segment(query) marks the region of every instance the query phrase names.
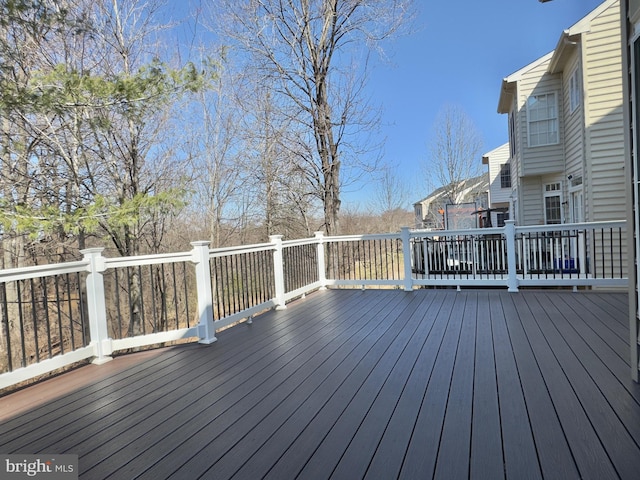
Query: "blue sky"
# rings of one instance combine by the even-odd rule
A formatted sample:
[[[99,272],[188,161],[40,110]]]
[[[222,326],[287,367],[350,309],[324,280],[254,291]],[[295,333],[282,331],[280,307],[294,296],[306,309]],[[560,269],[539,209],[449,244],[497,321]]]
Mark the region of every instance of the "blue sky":
[[[406,208],[429,194],[421,166],[428,161],[429,141],[438,112],[448,104],[458,105],[469,116],[482,136],[484,148],[476,161],[481,162],[481,155],[508,141],[507,117],[496,112],[502,79],[553,50],[563,30],[573,25],[599,5],[604,0],[557,0],[541,3],[537,0],[414,0],[418,13],[413,34],[399,38],[383,47],[391,62],[374,61],[369,76],[367,93],[373,106],[379,106],[382,110],[380,137],[372,141],[386,139],[383,158],[386,163],[398,166],[395,173],[408,191]],[[349,209],[367,208],[376,195],[376,187],[370,178],[364,178],[362,183],[345,187],[342,192],[343,206]],[[206,4],[206,0],[191,0],[184,2],[168,1],[169,11],[177,18],[183,18],[190,7]],[[206,29],[200,27],[198,34],[206,34]]]
[[[408,199],[410,204],[428,195],[424,185],[421,164],[427,161],[429,141],[436,115],[446,104],[457,104],[472,119],[483,138],[485,153],[508,141],[507,117],[496,112],[502,79],[554,49],[563,30],[568,28],[603,2],[599,0],[556,0],[542,4],[537,0],[468,0],[428,2],[415,0],[420,12],[417,21],[417,32],[392,43],[386,51],[392,55],[392,65],[377,64],[370,74],[369,87],[373,102],[382,105],[382,135],[386,137],[384,160],[400,165],[396,173],[412,192]],[[367,183],[359,192],[344,192],[344,203],[354,206],[373,196],[372,185]]]

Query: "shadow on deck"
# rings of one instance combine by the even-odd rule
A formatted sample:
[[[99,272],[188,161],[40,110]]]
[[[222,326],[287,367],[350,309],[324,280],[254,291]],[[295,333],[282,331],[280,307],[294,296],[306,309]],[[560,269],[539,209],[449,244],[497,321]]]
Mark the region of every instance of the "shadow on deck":
[[[432,478],[455,479],[592,478],[596,479],[637,478],[640,474],[640,386],[630,380],[626,293],[542,291],[418,290],[410,293],[394,290],[328,290],[291,303],[286,310],[270,312],[219,334],[218,342],[210,346],[193,344],[120,357],[102,366],[88,366],[0,398],[0,453],[78,453],[81,478],[212,478],[216,479],[295,478]]]

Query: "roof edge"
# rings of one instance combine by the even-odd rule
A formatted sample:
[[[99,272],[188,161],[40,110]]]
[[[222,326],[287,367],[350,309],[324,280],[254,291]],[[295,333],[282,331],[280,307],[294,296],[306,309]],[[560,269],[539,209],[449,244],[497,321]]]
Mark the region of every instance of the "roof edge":
[[[549,66],[549,73],[556,73],[561,72],[567,57],[571,51],[575,48],[575,44],[582,41],[582,35],[589,32],[591,28],[591,22],[609,8],[620,0],[606,0],[599,5],[577,22],[562,32],[558,40],[557,45]]]
[[[502,114],[509,113],[512,96],[514,92],[516,84],[526,73],[552,58],[554,51],[552,51],[525,66],[503,79],[502,82],[497,111]]]

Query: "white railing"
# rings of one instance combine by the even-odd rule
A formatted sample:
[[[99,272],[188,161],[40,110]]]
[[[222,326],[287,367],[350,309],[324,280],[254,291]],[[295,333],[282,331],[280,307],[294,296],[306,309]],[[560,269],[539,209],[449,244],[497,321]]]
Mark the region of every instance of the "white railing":
[[[197,341],[208,344],[216,341],[216,331],[271,308],[286,308],[286,302],[314,290],[329,287],[349,287],[402,288],[407,291],[425,286],[476,287],[504,287],[514,292],[525,286],[588,286],[621,287],[627,284],[627,253],[624,238],[625,222],[516,227],[511,221],[503,228],[432,232],[403,229],[400,233],[327,237],[318,232],[313,238],[285,241],[273,235],[268,243],[210,250],[208,242],[193,242],[189,252],[121,258],[104,258],[101,248],[85,250],[81,261],[0,271],[0,389],[83,360],[102,363],[110,360],[113,353],[150,345],[181,341]]]
[[[622,287],[627,285],[628,268],[624,221],[593,223],[531,226],[515,226],[511,221],[503,228],[493,228],[470,230],[427,232],[412,232],[412,269],[414,273],[413,285],[433,286],[444,285],[461,287],[466,286],[504,286],[515,292],[519,287],[534,286],[581,286]]]

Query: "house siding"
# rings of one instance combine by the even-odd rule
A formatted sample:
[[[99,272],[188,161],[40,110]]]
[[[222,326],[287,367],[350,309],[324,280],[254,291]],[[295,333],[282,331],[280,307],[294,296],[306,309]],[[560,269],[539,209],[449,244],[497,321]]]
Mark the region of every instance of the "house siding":
[[[562,76],[548,74],[549,60],[538,64],[527,73],[518,84],[519,132],[519,143],[522,147],[519,176],[540,175],[558,172],[564,170],[563,145],[563,102],[564,96],[562,92]],[[527,101],[530,96],[547,93],[557,93],[559,136],[559,143],[551,145],[530,147],[528,133]]]
[[[625,184],[624,159],[624,124],[622,102],[622,70],[620,8],[619,2],[615,2],[591,21],[590,30],[583,35],[584,80],[585,102],[585,125],[587,145],[586,153],[586,171],[590,173],[589,188],[585,190],[588,208],[585,213],[587,221],[600,221],[625,218],[626,200],[622,193]]]
[[[505,144],[484,155],[488,158],[489,184],[489,195],[490,207],[497,203],[507,203],[509,202],[512,190],[511,187],[507,188],[501,188],[501,166],[509,162],[510,151],[509,150],[509,144]]]
[[[568,200],[571,196],[571,183],[569,176],[574,179],[583,178],[583,199],[584,197],[584,169],[585,147],[584,116],[585,89],[583,85],[582,52],[581,44],[579,42],[567,61],[563,71],[563,92],[564,96],[563,109],[565,113],[565,135],[564,139],[565,161],[565,171],[560,179],[563,197],[566,202],[563,211],[565,221],[574,220],[571,213],[571,205]],[[579,76],[580,100],[575,110],[571,112],[571,79],[576,71]],[[582,220],[586,219],[586,206],[583,200],[581,207],[583,214]]]
[[[533,177],[522,177],[520,185],[520,202],[519,206],[520,210],[519,223],[526,225],[533,225],[544,224],[544,215],[542,197],[542,184],[541,177]]]
[[[589,222],[624,219],[626,202],[623,192],[625,187],[624,152],[624,136],[621,32],[619,0],[607,0],[588,15],[561,34],[556,50],[542,57],[504,79],[498,106],[498,112],[516,111],[516,155],[510,160],[513,174],[517,221],[521,224],[539,224],[544,222],[544,197],[543,186],[548,183],[560,183],[563,203],[562,211],[563,221],[573,220],[573,212],[579,213],[578,218]],[[558,95],[558,122],[559,144],[529,147],[528,134],[527,100],[533,95],[554,92]],[[571,112],[571,76],[577,70],[582,87],[580,103],[575,111]],[[583,202],[574,210],[573,200]],[[582,188],[576,181],[582,177]],[[581,190],[582,195],[571,195]]]
[[[523,176],[521,157],[522,159],[522,147],[524,138],[522,134],[523,124],[522,117],[517,102],[514,102],[510,115],[513,116],[515,125],[514,129],[515,135],[515,156],[511,157],[512,179],[513,185],[516,185],[517,179]],[[526,129],[526,124],[524,128]]]

